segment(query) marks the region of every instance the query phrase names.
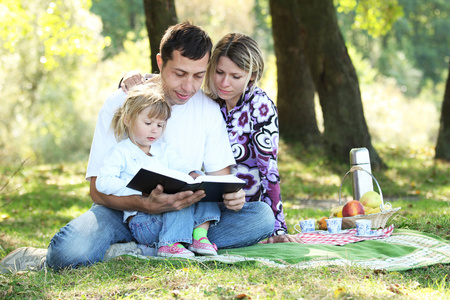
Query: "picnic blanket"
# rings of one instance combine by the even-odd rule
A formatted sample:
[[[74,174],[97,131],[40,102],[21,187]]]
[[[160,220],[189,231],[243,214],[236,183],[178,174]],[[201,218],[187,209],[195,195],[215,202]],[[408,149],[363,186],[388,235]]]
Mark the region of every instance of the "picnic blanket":
[[[368,240],[380,239],[385,238],[391,235],[394,229],[394,224],[386,228],[375,230],[376,235],[372,236],[364,237],[356,235],[357,231],[356,228],[341,231],[344,233],[334,234],[330,234],[326,231],[321,231],[310,233],[302,233],[298,234],[306,244],[320,244],[337,245],[341,245]]]
[[[294,268],[307,268],[323,266],[354,266],[368,268],[376,270],[398,271],[412,269],[437,264],[445,264],[450,263],[450,242],[437,236],[416,231],[401,229],[395,229],[389,236],[380,238],[348,243],[341,246],[326,244],[302,244],[294,243],[260,244],[248,247],[232,249],[223,249],[218,251],[219,255],[214,257],[206,257],[196,256],[194,260],[203,261],[218,261],[226,263],[233,263],[250,262],[261,263],[268,266],[283,268],[289,267]]]

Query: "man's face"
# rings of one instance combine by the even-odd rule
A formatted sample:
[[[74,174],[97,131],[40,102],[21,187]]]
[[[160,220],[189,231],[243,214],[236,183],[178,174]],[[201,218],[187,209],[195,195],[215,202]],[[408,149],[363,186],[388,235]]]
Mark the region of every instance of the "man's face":
[[[209,59],[209,55],[206,55],[202,58],[198,60],[192,60],[181,55],[181,51],[175,50],[173,53],[173,59],[166,62],[164,66],[160,54],[157,55],[157,61],[167,99],[171,105],[183,105],[199,90],[202,84],[206,70],[207,64]]]

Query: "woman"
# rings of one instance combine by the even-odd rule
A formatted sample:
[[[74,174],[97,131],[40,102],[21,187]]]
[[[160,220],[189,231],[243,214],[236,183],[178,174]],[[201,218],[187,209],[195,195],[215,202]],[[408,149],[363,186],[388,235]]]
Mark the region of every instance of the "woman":
[[[231,33],[226,35],[215,45],[206,71],[204,87],[206,94],[219,103],[224,118],[226,122],[230,141],[236,161],[236,165],[231,172],[248,183],[244,188],[246,195],[246,201],[264,201],[272,208],[275,218],[274,235],[265,242],[302,242],[298,237],[288,235],[282,205],[280,189],[280,178],[277,165],[277,158],[279,137],[277,109],[271,99],[256,85],[263,75],[264,65],[262,53],[257,43],[251,37],[237,33]]]

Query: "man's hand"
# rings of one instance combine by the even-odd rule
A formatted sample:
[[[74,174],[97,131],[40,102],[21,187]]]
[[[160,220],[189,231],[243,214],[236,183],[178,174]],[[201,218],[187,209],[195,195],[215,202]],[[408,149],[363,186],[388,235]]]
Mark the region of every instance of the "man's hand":
[[[242,208],[245,203],[245,193],[241,188],[240,190],[234,193],[230,193],[226,194],[223,195],[224,203],[227,208],[234,211],[238,211],[242,209]]]
[[[98,192],[95,184],[97,177],[90,177],[90,195],[94,203],[102,205],[113,209],[125,211],[140,211],[152,214],[158,214],[166,212],[180,210],[201,200],[205,195],[205,191],[199,191],[195,192],[189,191],[180,192],[175,194],[164,194],[162,185],[159,185],[153,190],[149,196],[136,195],[126,196],[120,196],[108,195]]]
[[[120,85],[121,89],[126,93],[127,93],[134,87],[138,85],[144,84],[145,80],[145,79],[142,75],[142,74],[135,70],[128,72],[124,75]]]
[[[302,239],[297,235],[291,235],[285,234],[287,235],[279,235],[273,236],[267,239],[260,242],[258,242],[262,244],[275,243],[294,242],[299,243],[304,243]]]
[[[164,194],[162,185],[158,185],[151,193],[147,198],[144,198],[144,202],[143,204],[145,208],[144,212],[155,214],[165,213],[171,211],[178,211],[195,203],[201,200],[205,196],[205,192],[202,190],[194,192],[190,191],[186,191],[173,194]]]

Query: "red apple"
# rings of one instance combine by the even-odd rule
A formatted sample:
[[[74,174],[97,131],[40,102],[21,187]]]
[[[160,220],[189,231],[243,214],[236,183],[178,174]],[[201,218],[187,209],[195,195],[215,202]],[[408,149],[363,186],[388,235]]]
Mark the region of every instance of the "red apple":
[[[342,210],[342,216],[345,217],[349,217],[359,215],[363,215],[365,212],[363,204],[357,200],[351,200],[345,204]]]

